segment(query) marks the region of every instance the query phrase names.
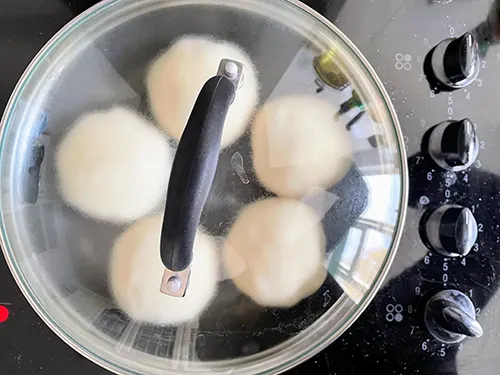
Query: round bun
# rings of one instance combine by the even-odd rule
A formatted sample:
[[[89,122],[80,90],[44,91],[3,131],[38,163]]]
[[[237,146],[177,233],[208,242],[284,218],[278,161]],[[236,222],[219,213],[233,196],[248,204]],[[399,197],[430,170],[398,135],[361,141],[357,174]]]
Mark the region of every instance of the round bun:
[[[289,197],[302,198],[312,187],[327,189],[338,183],[345,175],[351,166],[352,143],[344,124],[336,121],[334,117],[337,110],[327,102],[313,96],[288,96],[270,102],[260,109],[256,115],[252,129],[252,147],[254,168],[257,176],[264,186],[277,195]]]
[[[56,153],[55,160],[61,194],[68,204],[90,217],[111,222],[122,223],[133,221],[151,212],[165,196],[172,163],[172,159],[167,142],[161,132],[132,110],[124,108],[115,108],[107,111],[85,114],[74,123],[61,142]]]
[[[195,240],[189,285],[184,298],[172,297],[161,293],[160,289],[164,268],[160,255],[160,237],[163,218],[160,214],[138,222],[119,237],[115,243],[111,256],[110,269],[110,283],[112,294],[116,303],[128,316],[138,321],[154,324],[165,325],[177,324],[195,319],[205,308],[215,294],[218,276],[218,258],[215,245],[211,237],[199,231]]]
[[[257,105],[259,87],[256,70],[251,60],[242,49],[235,45],[227,42],[214,40],[204,37],[189,36],[179,39],[163,54],[156,59],[151,66],[147,76],[147,87],[152,111],[159,125],[164,128],[172,138],[179,140],[186,125],[198,95],[207,80],[216,75],[221,60],[225,58],[236,60],[244,65],[244,83],[238,90],[234,101],[229,109],[223,131],[221,146],[225,147],[236,141],[244,132]]]
[[[314,293],[323,283],[326,277],[325,258],[325,238],[320,219],[310,207],[301,202],[285,198],[271,198],[248,205],[240,214],[231,229],[223,249],[223,257],[226,271],[240,290],[260,305],[274,307],[291,307],[304,298]]]

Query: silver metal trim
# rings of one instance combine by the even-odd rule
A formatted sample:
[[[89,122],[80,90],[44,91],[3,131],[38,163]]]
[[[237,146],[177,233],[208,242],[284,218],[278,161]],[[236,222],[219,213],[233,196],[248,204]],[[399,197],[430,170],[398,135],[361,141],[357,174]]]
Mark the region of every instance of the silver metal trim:
[[[167,268],[165,268],[161,283],[160,290],[161,293],[174,297],[178,297],[180,298],[184,297],[189,284],[189,280],[191,272],[191,268],[190,267],[178,272],[172,271]]]
[[[427,238],[434,249],[443,255],[447,257],[456,257],[460,255],[451,253],[446,252],[441,242],[440,231],[440,226],[441,220],[443,216],[447,209],[455,206],[443,206],[432,212],[426,223],[425,227]]]
[[[429,139],[428,151],[430,156],[437,165],[445,170],[448,170],[454,172],[459,172],[467,169],[474,163],[477,158],[479,151],[479,140],[476,134],[474,137],[472,149],[472,154],[468,163],[464,165],[454,166],[450,166],[445,160],[446,156],[441,152],[441,144],[443,135],[446,128],[450,123],[454,122],[453,120],[449,120],[440,123],[432,130]]]
[[[244,65],[236,60],[228,59],[222,59],[218,68],[217,75],[222,75],[226,77],[232,81],[237,89],[241,88],[244,83]],[[236,68],[236,71],[232,70]]]
[[[479,73],[480,69],[480,59],[478,56],[475,61],[474,67],[470,76],[459,82],[455,83],[451,82],[449,78],[445,74],[443,62],[445,52],[448,46],[455,38],[447,38],[440,42],[435,48],[432,54],[431,65],[433,70],[436,77],[441,83],[450,88],[457,89],[463,88],[471,84],[477,77]],[[476,50],[477,48],[477,43],[475,40]]]

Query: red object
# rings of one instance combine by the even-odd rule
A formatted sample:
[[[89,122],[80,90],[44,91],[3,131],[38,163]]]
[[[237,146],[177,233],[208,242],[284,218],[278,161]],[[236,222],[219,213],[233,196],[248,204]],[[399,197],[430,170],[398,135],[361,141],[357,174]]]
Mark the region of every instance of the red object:
[[[9,311],[6,306],[0,305],[0,323],[2,323],[6,321],[8,319],[9,315]]]

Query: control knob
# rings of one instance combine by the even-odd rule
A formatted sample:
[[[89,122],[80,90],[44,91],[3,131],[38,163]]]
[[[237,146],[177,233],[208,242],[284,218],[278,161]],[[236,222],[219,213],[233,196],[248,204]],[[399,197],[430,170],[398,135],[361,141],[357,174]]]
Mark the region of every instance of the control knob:
[[[464,87],[472,83],[479,73],[480,65],[479,47],[475,37],[468,32],[457,38],[448,38],[442,41],[433,48],[427,55],[424,61],[424,72],[430,85],[432,90],[437,92],[444,91],[453,91]]]
[[[459,342],[463,340],[467,337],[481,337],[483,333],[481,325],[477,322],[475,308],[472,302],[466,295],[459,291],[453,290],[444,290],[433,296],[428,302],[425,309],[424,318],[425,324],[430,333],[439,341],[450,344]]]
[[[428,152],[437,165],[446,170],[457,172],[464,170],[471,166],[477,157],[479,152],[479,141],[473,124],[468,118],[457,121],[446,121],[439,124],[431,129],[428,142]]]
[[[422,238],[427,247],[440,253],[445,256],[450,257],[466,256],[471,250],[477,239],[478,228],[477,223],[470,209],[468,208],[456,205],[444,205],[423,215],[421,229]]]

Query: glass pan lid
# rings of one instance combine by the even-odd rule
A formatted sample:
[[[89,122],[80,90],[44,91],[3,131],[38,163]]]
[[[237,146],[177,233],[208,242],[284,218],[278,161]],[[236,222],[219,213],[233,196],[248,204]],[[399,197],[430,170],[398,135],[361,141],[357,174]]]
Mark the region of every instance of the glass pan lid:
[[[281,372],[309,358],[341,335],[365,308],[382,282],[397,248],[405,215],[407,184],[404,144],[396,116],[382,85],[371,67],[350,41],[323,18],[297,1],[232,0],[144,1],[114,0],[99,3],[64,27],[38,54],[21,79],[2,118],[0,161],[2,247],[8,264],[22,292],[43,320],[71,347],[108,370],[122,374],[166,374],[230,370],[236,374],[263,374]],[[143,220],[152,220],[165,209],[164,199],[145,215],[118,224],[85,213],[64,195],[57,154],[70,128],[87,112],[102,113],[120,107],[137,114],[160,134],[173,159],[178,143],[175,134],[155,109],[148,78],[155,60],[185,38],[191,42],[196,38],[239,47],[248,59],[242,88],[237,89],[234,104],[244,96],[243,109],[251,102],[252,79],[256,80],[255,104],[238,134],[222,145],[217,172],[200,221],[200,229],[212,242],[217,264],[216,291],[201,313],[185,323],[155,324],[130,318],[110,288],[110,260],[118,239]],[[267,297],[248,289],[245,276],[253,266],[240,241],[241,236],[267,248],[266,235],[278,242],[304,240],[296,255],[273,258],[271,276],[303,275],[309,263],[322,278],[308,284],[296,302],[284,302],[270,292],[273,282],[260,289]],[[238,272],[226,252],[229,243],[244,265]],[[312,168],[295,169],[303,159],[318,154]],[[262,222],[243,215],[250,206],[258,211]],[[202,47],[195,53],[200,62],[207,57]],[[236,235],[238,223],[244,228],[240,232],[251,237]],[[315,264],[312,259],[317,249],[321,250]],[[284,287],[298,282],[294,276]],[[330,126],[315,128],[326,121]]]

